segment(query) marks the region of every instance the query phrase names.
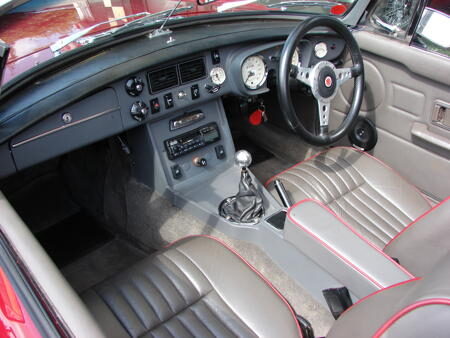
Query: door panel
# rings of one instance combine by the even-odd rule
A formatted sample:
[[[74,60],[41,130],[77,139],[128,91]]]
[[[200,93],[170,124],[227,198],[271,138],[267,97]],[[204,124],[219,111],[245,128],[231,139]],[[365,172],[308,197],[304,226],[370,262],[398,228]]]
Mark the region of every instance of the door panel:
[[[441,200],[450,194],[450,130],[432,122],[438,104],[450,106],[450,60],[446,57],[433,54],[410,46],[405,42],[382,36],[375,33],[362,31],[354,33],[364,56],[366,89],[360,115],[367,116],[376,124],[379,140],[373,151],[374,155],[384,161],[402,174],[408,180],[434,199]],[[335,128],[342,119],[349,106],[349,100],[353,86],[352,81],[348,81],[336,97],[332,105],[331,127]],[[345,66],[351,65],[349,60]]]

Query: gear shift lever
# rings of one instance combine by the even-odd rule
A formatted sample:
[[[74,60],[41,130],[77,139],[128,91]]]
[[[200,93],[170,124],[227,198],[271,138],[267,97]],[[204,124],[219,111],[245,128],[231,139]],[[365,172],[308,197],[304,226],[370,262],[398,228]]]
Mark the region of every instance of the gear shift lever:
[[[238,166],[243,170],[245,170],[250,166],[252,162],[252,158],[250,153],[248,151],[244,150],[239,150],[235,155],[235,161]]]
[[[235,162],[241,169],[241,174],[238,193],[234,196],[229,197],[222,201],[219,207],[219,214],[231,222],[242,224],[256,224],[264,213],[263,201],[261,195],[253,184],[251,177],[247,169],[251,164],[252,158],[249,152],[244,150],[240,150],[235,155]]]

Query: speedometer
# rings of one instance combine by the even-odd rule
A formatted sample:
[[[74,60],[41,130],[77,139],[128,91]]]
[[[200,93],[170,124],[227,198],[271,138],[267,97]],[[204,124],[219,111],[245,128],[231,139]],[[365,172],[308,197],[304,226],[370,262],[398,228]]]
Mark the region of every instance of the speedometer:
[[[267,71],[266,64],[262,56],[250,56],[243,62],[241,72],[242,70],[242,78],[246,87],[253,90],[261,87],[265,81],[267,77]]]

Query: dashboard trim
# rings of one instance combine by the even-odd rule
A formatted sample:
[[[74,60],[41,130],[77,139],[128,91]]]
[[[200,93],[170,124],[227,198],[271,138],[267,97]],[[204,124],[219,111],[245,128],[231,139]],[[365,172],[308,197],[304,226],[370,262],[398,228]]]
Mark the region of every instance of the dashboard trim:
[[[120,106],[117,106],[106,110],[87,117],[56,128],[47,131],[34,136],[11,145],[11,148],[16,148],[33,141],[49,135],[64,129],[70,128],[71,127],[88,121],[99,117],[115,111],[120,110]]]

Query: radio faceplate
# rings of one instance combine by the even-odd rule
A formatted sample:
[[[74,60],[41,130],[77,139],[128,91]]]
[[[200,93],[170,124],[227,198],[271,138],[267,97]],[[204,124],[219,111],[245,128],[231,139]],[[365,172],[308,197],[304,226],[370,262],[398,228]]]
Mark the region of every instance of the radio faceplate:
[[[207,146],[208,145],[218,141],[221,139],[220,134],[217,123],[213,122],[186,133],[164,141],[164,145],[167,152],[167,155],[170,160],[173,160],[184,155]]]

